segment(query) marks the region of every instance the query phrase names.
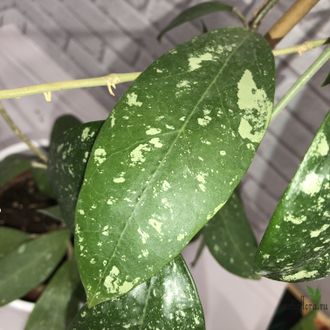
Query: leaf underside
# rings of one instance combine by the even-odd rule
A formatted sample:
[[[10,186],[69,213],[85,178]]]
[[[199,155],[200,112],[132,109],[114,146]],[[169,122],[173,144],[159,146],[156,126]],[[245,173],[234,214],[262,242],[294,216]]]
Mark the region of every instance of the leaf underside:
[[[329,151],[330,137],[330,117],[329,112],[314,138],[297,171],[282,197],[274,213],[256,254],[255,263],[257,273],[263,276],[282,281],[291,282],[300,282],[321,279],[330,275],[330,259],[329,255],[330,249],[330,226],[329,222],[330,214],[330,155]]]
[[[130,329],[134,330],[145,329],[159,329],[163,330],[184,329],[188,330],[190,329],[201,330],[205,329],[204,317],[202,308],[195,285],[187,267],[181,255],[179,255],[167,265],[157,274],[128,293],[118,298],[104,302],[90,309],[85,305],[72,322],[70,329],[89,330],[114,329],[118,330]]]
[[[59,231],[44,235],[38,238],[24,242],[13,251],[0,260],[0,307],[14,300],[23,296],[32,289],[43,282],[53,271],[61,260],[65,252],[70,234],[68,230]]]
[[[157,41],[161,41],[162,36],[167,32],[178,26],[179,26],[185,23],[212,13],[220,11],[232,11],[233,7],[213,1],[208,1],[210,2],[205,2],[194,6],[185,10],[169,23],[160,33],[157,37]]]
[[[90,307],[105,300],[124,294],[155,274],[179,253],[205,224],[225,203],[247,170],[269,123],[274,95],[274,60],[270,47],[260,35],[238,28],[228,28],[204,34],[181,45],[164,55],[143,72],[120,100],[102,127],[93,147],[86,170],[76,209],[76,250],[82,281],[86,290]],[[106,280],[114,266],[119,270],[112,287]]]
[[[81,186],[86,166],[93,144],[103,122],[104,121],[96,121],[76,126],[65,132],[61,136],[57,136],[57,140],[50,145],[50,149],[48,165],[48,178],[53,191],[57,198],[63,219],[73,234],[75,227],[75,211],[79,190]]]
[[[232,195],[226,203],[216,214],[202,229],[205,242],[210,252],[220,265],[233,274],[246,278],[253,279],[260,279],[260,277],[253,272],[253,264],[255,253],[257,249],[257,243],[249,223],[246,216],[237,191],[236,189]]]

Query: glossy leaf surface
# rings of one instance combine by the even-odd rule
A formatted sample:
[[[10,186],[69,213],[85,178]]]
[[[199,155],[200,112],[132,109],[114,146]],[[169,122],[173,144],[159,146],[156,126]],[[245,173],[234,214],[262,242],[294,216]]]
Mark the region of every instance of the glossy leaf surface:
[[[61,221],[63,221],[63,218],[60,210],[59,205],[56,205],[51,207],[43,209],[39,209],[38,212],[46,215],[54,219]]]
[[[84,124],[75,127],[67,131],[58,138],[50,145],[50,149],[48,165],[48,177],[52,188],[57,198],[63,219],[73,234],[74,233],[75,223],[75,209],[78,195],[83,179],[85,170],[91,149],[98,133],[104,121],[97,121]]]
[[[297,171],[282,197],[274,213],[256,254],[255,263],[257,273],[263,276],[282,281],[291,282],[299,282],[324,278],[330,274],[330,226],[329,222],[330,214],[330,155],[329,151],[330,139],[330,117],[328,113],[312,142]]]
[[[201,3],[185,10],[169,23],[161,32],[157,37],[157,40],[160,41],[163,35],[174,28],[188,22],[206,15],[209,14],[220,11],[232,11],[233,7],[214,1],[207,2]]]
[[[322,84],[321,87],[322,87],[326,86],[330,84],[330,71],[329,73],[325,80]]]
[[[63,230],[41,236],[41,237],[31,240],[18,246],[16,250],[8,254],[0,260],[0,307],[14,300],[23,296],[32,289],[43,282],[53,271],[61,260],[65,252],[70,235],[69,230]]]
[[[100,304],[90,309],[85,305],[80,311],[71,325],[70,329],[89,330],[114,329],[119,330],[130,329],[134,330],[151,329],[167,330],[180,329],[205,329],[204,317],[202,308],[196,288],[190,273],[181,255],[179,255],[167,265],[157,274],[128,293],[120,297]]]
[[[30,169],[30,162],[26,160],[20,158],[16,156],[8,156],[0,162],[0,188],[20,174]]]
[[[47,167],[42,164],[36,163],[32,163],[31,170],[34,179],[40,191],[41,191],[50,197],[54,199],[56,198],[53,192],[48,179],[47,172]]]
[[[66,261],[55,274],[47,285],[45,290],[37,302],[28,320],[25,330],[38,330],[42,329],[53,330],[66,330],[79,310],[79,299],[76,293],[81,285],[78,269],[77,265],[75,261]]]
[[[255,279],[260,279],[253,271],[253,266],[254,258],[257,248],[257,243],[240,200],[238,192],[235,191],[227,202],[203,228],[203,237],[210,252],[220,265],[233,274],[246,278]]]
[[[229,28],[207,33],[180,45],[156,61],[142,73],[117,104],[102,128],[94,144],[88,163],[76,210],[76,250],[80,272],[90,306],[125,293],[154,275],[180,252],[204,225],[225,203],[247,170],[252,160],[269,122],[274,94],[274,60],[270,47],[260,35],[238,28]],[[112,273],[113,266],[118,270],[117,274]],[[113,279],[113,283],[106,280],[109,276]]]
[[[73,127],[81,125],[81,121],[79,119],[74,116],[70,115],[64,115],[58,118],[57,118],[53,126],[50,139],[50,144],[51,144],[66,131]]]
[[[25,241],[29,240],[29,234],[26,233],[19,230],[14,229],[6,227],[0,227],[0,259],[14,250],[22,243]]]

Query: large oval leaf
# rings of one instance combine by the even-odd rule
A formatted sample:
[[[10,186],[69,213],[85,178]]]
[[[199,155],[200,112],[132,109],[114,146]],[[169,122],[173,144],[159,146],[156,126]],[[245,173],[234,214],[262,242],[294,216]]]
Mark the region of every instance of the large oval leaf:
[[[87,294],[90,307],[100,302],[125,293],[155,274],[181,251],[190,240],[225,203],[247,170],[268,125],[271,113],[274,94],[274,60],[270,47],[260,35],[238,28],[228,28],[204,34],[175,48],[155,62],[141,75],[120,100],[103,126],[95,142],[88,163],[76,210],[76,250],[80,272]],[[108,277],[115,277],[114,284],[109,286]],[[119,271],[115,276],[111,271],[114,266]]]
[[[329,112],[314,138],[297,171],[282,197],[274,213],[256,254],[255,262],[257,273],[263,276],[282,281],[291,282],[299,282],[324,278],[330,274],[330,237],[330,156],[329,150],[330,140],[330,116]]]
[[[117,329],[115,330],[133,329],[131,330],[148,329],[168,330],[177,329],[205,329],[204,317],[202,308],[196,288],[190,273],[181,255],[179,255],[167,265],[157,274],[153,277],[140,285],[130,292],[116,299],[111,300],[98,305],[90,309],[85,305],[80,311],[72,323],[70,329],[88,330]]]
[[[75,229],[75,211],[79,190],[81,186],[88,158],[97,135],[104,121],[96,121],[76,126],[63,133],[61,136],[57,136],[56,140],[50,145],[50,150],[48,164],[48,176],[50,184],[57,198],[63,219],[73,234]]]
[[[48,278],[62,258],[65,252],[70,235],[69,230],[62,230],[50,234],[44,235],[38,238],[23,243],[14,251],[8,254],[0,260],[0,307],[14,300],[21,297]]]
[[[167,32],[178,26],[179,26],[185,23],[212,13],[219,11],[233,11],[233,7],[214,1],[210,1],[198,4],[185,10],[169,23],[160,33],[157,37],[157,41],[161,41],[162,36]]]
[[[253,271],[253,264],[255,253],[257,249],[257,243],[247,218],[239,197],[239,193],[235,191],[227,202],[203,228],[203,234],[205,242],[209,250],[218,263],[231,273],[245,278],[254,279],[260,279]]]
[[[29,234],[26,233],[12,228],[4,227],[0,227],[0,259],[4,257],[6,255],[13,251],[22,243],[29,240]]]
[[[81,285],[77,264],[75,260],[71,260],[64,263],[55,274],[47,285],[45,290],[42,294],[29,317],[25,330],[38,330],[42,329],[53,330],[66,330],[79,310],[79,298],[76,293]]]

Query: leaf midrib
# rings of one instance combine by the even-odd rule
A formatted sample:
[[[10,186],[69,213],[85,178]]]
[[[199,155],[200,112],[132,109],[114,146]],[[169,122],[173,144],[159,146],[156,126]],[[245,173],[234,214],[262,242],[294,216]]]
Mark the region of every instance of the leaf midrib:
[[[248,34],[232,53],[228,57],[215,77],[200,98],[193,109],[188,117],[185,121],[180,130],[178,130],[179,133],[170,146],[168,151],[165,155],[157,168],[142,192],[141,197],[142,197],[146,190],[150,185],[158,171],[171,151],[176,142],[194,114],[197,108],[204,98],[210,89],[215,83],[227,64],[234,55],[238,50],[253,34]],[[91,307],[93,306],[93,302],[100,286],[104,279],[104,277],[111,264],[111,262],[120,244],[122,238],[132,218],[132,216],[135,212],[137,208],[142,200],[142,198],[140,198],[138,202],[135,206],[120,236],[112,254],[108,262],[107,266],[106,266],[97,286],[92,297],[91,303]]]

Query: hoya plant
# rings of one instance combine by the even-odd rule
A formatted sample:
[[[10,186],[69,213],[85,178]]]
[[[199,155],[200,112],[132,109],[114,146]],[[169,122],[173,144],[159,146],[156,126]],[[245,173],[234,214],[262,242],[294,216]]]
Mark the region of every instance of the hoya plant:
[[[326,116],[298,169],[276,208],[261,242],[258,246],[243,209],[237,187],[251,164],[269,124],[301,88],[330,57],[329,46],[274,107],[275,56],[308,50],[329,43],[329,38],[274,51],[272,47],[293,27],[292,12],[302,18],[312,7],[311,1],[300,0],[286,13],[283,36],[275,35],[271,29],[265,37],[256,32],[261,20],[277,1],[266,1],[249,23],[238,10],[218,2],[206,2],[188,9],[175,18],[158,36],[159,42],[165,33],[181,24],[216,11],[224,11],[241,19],[244,27],[230,27],[207,32],[204,22],[202,34],[174,48],[155,61],[142,73],[111,74],[105,77],[53,83],[0,91],[1,99],[44,93],[47,101],[51,101],[51,91],[91,86],[108,86],[111,95],[117,83],[134,81],[104,121],[81,123],[73,116],[63,116],[54,123],[47,152],[34,147],[10,118],[2,105],[0,112],[17,135],[23,138],[41,159],[33,162],[12,155],[0,163],[0,185],[4,186],[20,173],[30,169],[39,188],[56,200],[56,205],[40,211],[64,222],[57,230],[43,235],[32,235],[6,227],[0,227],[0,306],[24,295],[37,285],[48,282],[29,319],[25,329],[129,329],[205,329],[204,316],[194,282],[180,253],[189,242],[200,235],[201,247],[206,245],[219,264],[233,274],[258,281],[261,276],[280,281],[293,282],[322,279],[330,274],[330,221],[329,200],[330,194],[330,116]],[[86,304],[78,311],[80,300]],[[323,85],[330,84],[329,75]]]

